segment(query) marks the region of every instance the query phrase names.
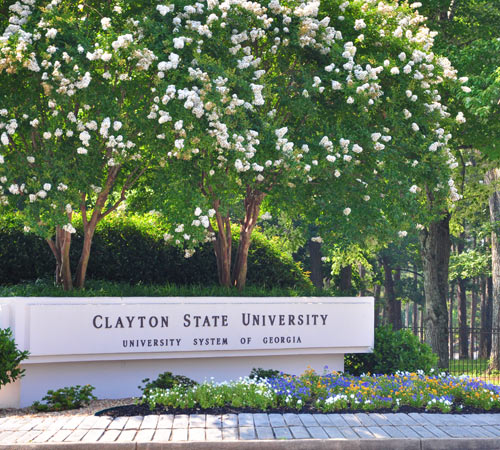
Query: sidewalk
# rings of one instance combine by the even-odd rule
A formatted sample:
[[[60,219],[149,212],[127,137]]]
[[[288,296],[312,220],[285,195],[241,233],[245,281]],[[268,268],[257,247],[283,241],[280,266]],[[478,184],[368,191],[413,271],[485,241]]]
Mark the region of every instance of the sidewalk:
[[[500,449],[500,414],[467,414],[459,415],[403,413],[378,414],[374,413],[339,414],[262,414],[196,415],[157,415],[112,418],[86,415],[51,417],[25,418],[18,416],[0,418],[0,449],[49,449],[53,448],[70,449],[100,448],[135,449],[183,448],[196,449],[317,449],[398,449],[410,450],[437,449]]]

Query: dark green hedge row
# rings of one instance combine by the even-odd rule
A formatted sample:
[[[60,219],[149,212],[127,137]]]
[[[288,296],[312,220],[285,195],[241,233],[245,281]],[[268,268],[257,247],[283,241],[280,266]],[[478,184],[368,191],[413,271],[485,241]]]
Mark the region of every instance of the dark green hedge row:
[[[142,217],[128,217],[116,216],[103,221],[97,229],[88,268],[88,278],[113,281],[123,281],[131,283],[160,284],[166,283],[181,284],[217,284],[216,263],[212,244],[203,244],[190,259],[184,258],[184,252],[173,246],[165,243],[163,238],[164,230],[160,222],[150,216]],[[26,234],[13,217],[1,217],[0,222],[0,284],[13,284],[52,276],[55,267],[54,260],[46,241],[32,234]],[[262,234],[255,232],[249,254],[247,283],[250,285],[307,288],[311,285],[308,277],[292,259],[280,251],[278,243],[267,240]],[[72,269],[76,267],[83,242],[81,228],[77,227],[78,233],[73,236],[71,248]],[[237,246],[237,235],[233,242],[233,251]]]

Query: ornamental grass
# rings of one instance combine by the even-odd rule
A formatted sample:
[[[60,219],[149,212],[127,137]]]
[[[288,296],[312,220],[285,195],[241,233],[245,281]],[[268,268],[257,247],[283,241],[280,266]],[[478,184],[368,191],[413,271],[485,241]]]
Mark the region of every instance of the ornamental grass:
[[[310,369],[298,377],[284,374],[275,377],[262,379],[241,378],[235,381],[218,383],[212,379],[191,388],[176,386],[171,389],[153,389],[141,399],[140,403],[149,405],[151,409],[162,407],[168,409],[218,409],[229,408],[233,409],[270,411],[275,410],[301,412],[381,411],[411,410],[432,412],[491,411],[500,411],[500,386],[488,384],[483,381],[465,376],[453,376],[445,373],[399,372],[392,375],[367,375],[356,376],[335,372],[320,375]]]

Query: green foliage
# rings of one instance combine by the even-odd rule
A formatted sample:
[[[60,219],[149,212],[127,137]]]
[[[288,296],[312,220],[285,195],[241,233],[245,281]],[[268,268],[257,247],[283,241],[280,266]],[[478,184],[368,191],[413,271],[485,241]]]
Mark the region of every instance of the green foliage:
[[[184,285],[189,284],[211,285],[217,283],[216,264],[212,243],[204,243],[191,258],[186,259],[180,249],[165,242],[163,237],[165,226],[159,219],[151,215],[139,216],[116,216],[110,216],[99,224],[93,243],[93,251],[91,255],[87,274],[90,279],[96,279],[131,283]],[[25,234],[13,215],[0,218],[0,284],[13,284],[28,280],[52,277],[55,261],[46,242],[33,234]],[[310,281],[297,263],[288,255],[281,251],[279,242],[266,239],[261,233],[255,232],[249,254],[248,284],[271,287],[296,287],[300,289],[307,289],[311,287]],[[81,224],[76,222],[78,233],[72,238],[71,253],[71,267],[76,267],[83,243]],[[237,249],[237,233],[232,248]]]
[[[182,387],[186,389],[196,386],[199,383],[185,376],[181,375],[175,375],[170,372],[165,372],[158,375],[156,379],[152,381],[148,378],[143,379],[144,386],[140,386],[138,387],[142,392],[143,395],[148,395],[152,390],[157,388],[162,389],[171,389],[174,387]]]
[[[391,325],[378,327],[375,332],[375,346],[372,353],[362,354],[349,354],[345,356],[344,363],[346,372],[354,375],[358,375],[364,373],[387,374],[395,373],[397,371],[405,371],[414,372],[418,370],[428,372],[437,364],[437,356],[433,354],[431,349],[426,343],[421,343],[415,335],[410,330],[403,330],[393,331]]]
[[[92,393],[95,388],[90,385],[80,386],[82,385],[76,385],[78,386],[66,387],[55,390],[48,390],[47,395],[42,398],[43,403],[35,401],[32,406],[36,411],[60,411],[79,408],[90,403],[90,401],[97,398]]]
[[[280,371],[279,370],[269,369],[257,368],[253,368],[250,373],[249,378],[259,380],[276,377],[280,375]]]
[[[18,364],[23,360],[29,357],[29,351],[20,351],[17,347],[12,337],[12,332],[9,327],[6,329],[0,329],[0,388],[8,383],[13,382],[24,374],[24,369],[20,369]]]
[[[451,255],[450,259],[449,276],[450,280],[463,279],[467,279],[485,275],[488,276],[491,272],[491,255],[474,250],[468,250],[460,254]]]
[[[90,280],[84,289],[77,289],[70,291],[65,291],[54,285],[53,281],[44,279],[31,283],[4,286],[0,286],[0,297],[117,297],[121,296],[126,297],[215,297],[219,296],[228,297],[280,297],[319,296],[331,296],[328,291],[309,289],[277,288],[270,288],[255,286],[248,286],[242,291],[216,285],[205,286],[199,285],[172,285],[168,284],[158,285],[150,285],[140,284],[132,285],[122,282],[113,282],[97,280]]]

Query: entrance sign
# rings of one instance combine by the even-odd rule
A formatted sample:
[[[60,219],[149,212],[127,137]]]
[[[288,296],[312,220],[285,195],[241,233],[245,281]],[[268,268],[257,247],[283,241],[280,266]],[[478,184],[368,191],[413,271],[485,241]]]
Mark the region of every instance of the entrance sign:
[[[0,298],[0,328],[11,327],[19,349],[30,351],[30,358],[22,364],[27,374],[21,381],[0,391],[0,406],[15,403],[10,397],[18,397],[16,406],[28,404],[42,397],[48,390],[76,384],[93,384],[98,396],[108,398],[137,396],[137,386],[144,377],[153,378],[167,370],[200,380],[213,377],[220,381],[247,375],[253,367],[271,368],[301,374],[309,365],[321,372],[326,364],[332,370],[343,370],[343,354],[372,351],[374,341],[374,321],[373,298],[364,297],[344,298],[319,297],[315,298],[255,298],[247,297],[133,298]]]

